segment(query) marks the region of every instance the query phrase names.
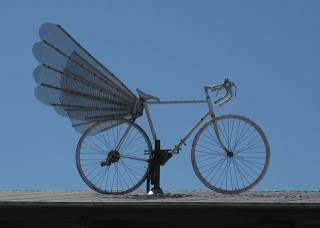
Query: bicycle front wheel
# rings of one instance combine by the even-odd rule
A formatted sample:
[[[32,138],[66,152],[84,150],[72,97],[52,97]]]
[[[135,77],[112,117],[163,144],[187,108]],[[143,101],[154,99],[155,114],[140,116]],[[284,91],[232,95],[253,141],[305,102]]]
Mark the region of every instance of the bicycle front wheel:
[[[149,139],[145,132],[136,124],[129,120],[121,119],[116,119],[105,122],[94,124],[85,131],[79,141],[76,152],[76,164],[80,175],[86,184],[95,191],[105,194],[123,194],[131,192],[140,186],[145,180],[147,176],[149,167],[148,159],[151,158],[152,150],[151,144]]]
[[[236,115],[225,115],[216,118],[217,129],[223,146],[219,143],[213,124],[213,120],[208,121],[197,133],[193,142],[191,157],[193,167],[197,176],[206,187],[218,192],[228,194],[237,194],[248,190],[255,186],[262,179],[266,172],[269,164],[270,156],[270,149],[267,139],[259,126],[250,120],[244,117]],[[223,145],[229,152],[226,152]]]

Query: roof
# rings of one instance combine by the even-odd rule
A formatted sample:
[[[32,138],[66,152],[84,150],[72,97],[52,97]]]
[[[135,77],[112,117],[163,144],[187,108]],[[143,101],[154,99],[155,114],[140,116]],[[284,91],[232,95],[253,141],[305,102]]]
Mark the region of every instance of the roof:
[[[76,190],[2,190],[0,193],[0,208],[7,207],[40,207],[44,206],[57,207],[112,207],[170,207],[174,206],[179,207],[181,206],[186,207],[232,207],[289,207],[320,208],[320,191],[250,191],[235,195],[230,195],[222,194],[211,191],[167,191],[162,195],[156,195],[150,196],[146,195],[145,191],[135,191],[129,194],[123,195],[103,195],[93,191],[85,190],[80,191]]]

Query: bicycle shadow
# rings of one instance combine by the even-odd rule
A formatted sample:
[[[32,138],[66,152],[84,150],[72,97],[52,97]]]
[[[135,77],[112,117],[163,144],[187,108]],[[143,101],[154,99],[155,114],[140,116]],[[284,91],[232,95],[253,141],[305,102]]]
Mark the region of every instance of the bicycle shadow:
[[[128,194],[114,195],[108,195],[100,194],[99,193],[98,198],[105,199],[118,199],[125,200],[123,199],[132,200],[143,200],[148,201],[148,200],[167,199],[179,199],[193,197],[193,195],[184,193],[173,193],[167,192],[169,193],[158,194],[152,195],[148,195],[145,193],[136,193],[138,194],[132,193]]]

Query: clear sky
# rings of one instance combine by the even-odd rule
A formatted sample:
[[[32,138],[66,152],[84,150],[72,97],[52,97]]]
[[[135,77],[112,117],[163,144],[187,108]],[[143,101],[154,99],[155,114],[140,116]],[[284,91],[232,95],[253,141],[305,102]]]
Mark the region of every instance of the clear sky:
[[[1,113],[0,189],[89,189],[78,174],[75,162],[75,151],[80,135],[71,126],[70,120],[57,114],[52,108],[39,102],[34,95],[35,82],[32,75],[34,68],[39,64],[32,55],[32,45],[40,40],[38,32],[40,25],[46,22],[59,24],[134,92],[138,88],[163,100],[178,99],[205,99],[203,87],[223,82],[224,77],[236,83],[238,90],[237,97],[223,107],[214,106],[217,115],[236,114],[248,117],[260,126],[268,138],[271,150],[270,166],[264,178],[254,189],[259,190],[320,190],[320,180],[319,88],[320,80],[320,1],[213,1],[170,0],[158,1],[8,1],[1,1],[0,14],[0,73],[1,77],[0,94]],[[206,105],[190,105],[150,107],[151,112],[158,136],[161,140],[163,148],[172,148],[206,111]],[[162,169],[161,187],[165,190],[197,190],[206,188],[197,178],[193,171],[190,158],[193,135],[179,154],[173,157]],[[144,127],[145,116],[138,121]]]

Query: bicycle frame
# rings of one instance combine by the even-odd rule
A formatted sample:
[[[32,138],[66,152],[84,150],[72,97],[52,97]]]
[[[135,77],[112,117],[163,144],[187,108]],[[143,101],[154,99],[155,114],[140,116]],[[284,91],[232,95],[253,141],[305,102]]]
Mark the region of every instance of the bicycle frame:
[[[201,103],[205,103],[207,104],[209,109],[202,117],[189,131],[171,151],[170,150],[171,155],[172,155],[179,150],[179,149],[191,135],[199,125],[201,125],[206,118],[210,115],[213,121],[215,132],[217,136],[217,138],[222,147],[227,151],[228,151],[223,144],[221,140],[219,135],[218,128],[215,121],[215,116],[212,105],[210,95],[209,97],[208,89],[209,88],[205,87],[206,99],[204,100],[187,100],[177,101],[179,100],[171,101],[144,101],[143,104],[145,110],[154,141],[158,140],[156,136],[155,130],[153,124],[150,113],[148,107],[148,105],[152,105],[171,104],[184,104]]]

